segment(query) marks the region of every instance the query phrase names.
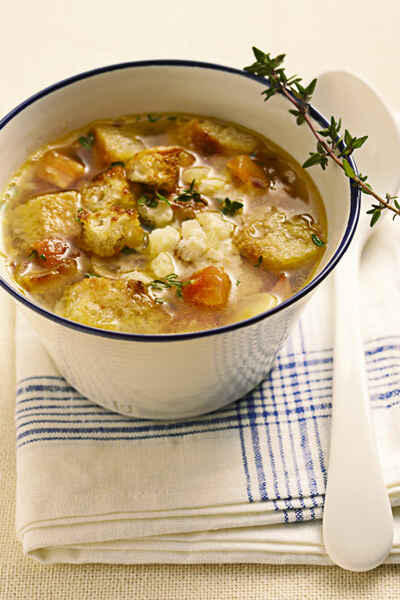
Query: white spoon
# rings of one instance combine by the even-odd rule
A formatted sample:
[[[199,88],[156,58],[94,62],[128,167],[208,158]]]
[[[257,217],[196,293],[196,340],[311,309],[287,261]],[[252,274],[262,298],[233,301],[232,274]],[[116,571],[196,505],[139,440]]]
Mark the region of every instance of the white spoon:
[[[357,571],[369,570],[381,564],[390,551],[393,538],[393,519],[387,491],[384,484],[370,412],[363,347],[360,328],[359,305],[359,263],[362,250],[370,234],[369,217],[365,213],[371,202],[371,196],[362,195],[360,222],[354,239],[347,253],[337,268],[334,276],[335,292],[335,327],[333,400],[328,478],[323,519],[323,537],[326,550],[333,562],[346,569]],[[370,135],[365,146],[354,154],[359,171],[366,174],[377,193],[396,193],[400,184],[400,133],[391,113],[380,96],[366,83],[351,73],[340,71],[332,71],[321,74],[313,100],[314,105],[328,118],[332,115],[343,118],[343,123],[353,136]]]

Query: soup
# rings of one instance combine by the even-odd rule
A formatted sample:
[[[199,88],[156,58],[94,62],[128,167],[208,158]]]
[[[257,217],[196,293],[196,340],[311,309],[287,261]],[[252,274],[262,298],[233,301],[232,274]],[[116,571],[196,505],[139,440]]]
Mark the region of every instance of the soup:
[[[325,211],[318,190],[306,172],[283,150],[257,133],[219,119],[183,114],[143,114],[93,122],[41,148],[30,157],[11,180],[4,194],[3,234],[11,274],[21,291],[60,316],[97,328],[140,334],[164,334],[190,332],[219,327],[249,318],[272,308],[299,290],[311,278],[323,255],[327,234]]]

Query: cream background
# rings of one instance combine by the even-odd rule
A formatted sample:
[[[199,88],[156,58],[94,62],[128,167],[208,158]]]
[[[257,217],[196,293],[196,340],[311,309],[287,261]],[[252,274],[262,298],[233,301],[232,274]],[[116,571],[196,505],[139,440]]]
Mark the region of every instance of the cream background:
[[[122,61],[155,58],[183,58],[205,60],[241,67],[251,62],[250,46],[254,44],[271,53],[287,52],[288,71],[310,78],[322,70],[343,68],[355,71],[365,77],[381,91],[393,108],[400,110],[400,89],[399,76],[400,38],[398,31],[400,4],[397,0],[382,0],[378,2],[330,0],[266,1],[253,0],[236,4],[231,0],[204,0],[200,3],[181,2],[177,0],[144,2],[122,0],[118,2],[41,0],[35,2],[3,0],[0,41],[1,70],[0,87],[0,115],[32,93],[51,83],[86,69]],[[353,574],[326,567],[285,567],[248,565],[194,566],[66,566],[43,567],[24,557],[14,535],[14,477],[13,373],[0,371],[0,599],[87,599],[91,598],[168,600],[184,599],[231,600],[235,599],[346,600],[361,598],[380,600],[400,597],[400,580],[398,567],[383,567],[369,574]],[[11,307],[7,314],[1,314],[0,333],[0,351],[3,357],[14,350],[1,343],[14,314]]]

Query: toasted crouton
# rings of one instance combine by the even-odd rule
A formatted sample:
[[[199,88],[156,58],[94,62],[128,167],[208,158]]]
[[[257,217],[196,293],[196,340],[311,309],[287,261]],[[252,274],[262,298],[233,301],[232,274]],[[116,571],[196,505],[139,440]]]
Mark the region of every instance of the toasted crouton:
[[[128,182],[126,178],[126,173],[124,168],[118,165],[101,172],[94,177],[91,183],[85,186],[82,190],[82,207],[89,210],[94,211],[101,209],[109,208],[113,206],[121,206],[128,209],[136,207],[136,201],[132,193]]]
[[[74,284],[67,289],[57,306],[57,312],[67,318],[91,326],[111,330],[139,333],[150,333],[156,330],[161,332],[165,324],[170,320],[169,316],[156,301],[146,293],[146,288],[142,282],[134,280],[110,279],[102,277],[93,277],[84,279]]]
[[[82,207],[79,211],[79,220],[82,226],[82,231],[79,243],[80,247],[103,257],[115,256],[125,246],[134,249],[138,247],[143,243],[145,234],[140,224],[136,207],[136,200],[131,192],[124,168],[120,166],[115,166],[100,173],[82,191]]]
[[[191,146],[206,154],[225,153],[236,153],[247,154],[253,152],[259,144],[255,137],[248,133],[232,126],[224,125],[208,119],[193,119],[183,126],[178,136]]]
[[[80,162],[60,153],[55,150],[51,150],[45,154],[38,162],[36,169],[36,174],[38,178],[60,188],[68,188],[81,177],[85,174],[85,167]]]
[[[192,165],[196,158],[188,152],[177,146],[166,147],[160,146],[150,148],[138,153],[128,162],[127,167],[128,178],[133,182],[142,183],[170,192],[175,191],[178,183],[179,175],[179,167],[186,167]]]
[[[315,258],[322,251],[313,241],[312,236],[316,231],[305,218],[300,215],[289,217],[281,209],[271,208],[264,219],[247,220],[242,228],[238,228],[234,239],[241,255],[253,261],[258,266],[275,272],[300,266]]]
[[[93,132],[95,137],[95,147],[101,158],[104,162],[127,161],[135,154],[144,149],[144,144],[126,127],[120,127],[109,125],[98,125],[93,128]]]
[[[145,233],[140,224],[136,209],[128,209],[118,206],[113,206],[93,212],[83,210],[79,212],[79,218],[82,224],[82,232],[79,244],[82,249],[92,252],[101,257],[109,257],[114,256],[120,252],[124,247],[135,249],[142,245],[145,237]]]
[[[77,206],[79,199],[79,193],[71,191],[37,196],[13,209],[10,216],[11,233],[14,245],[23,252],[28,254],[32,251],[36,242],[52,237],[71,238],[77,237],[80,232],[80,226],[77,217]]]

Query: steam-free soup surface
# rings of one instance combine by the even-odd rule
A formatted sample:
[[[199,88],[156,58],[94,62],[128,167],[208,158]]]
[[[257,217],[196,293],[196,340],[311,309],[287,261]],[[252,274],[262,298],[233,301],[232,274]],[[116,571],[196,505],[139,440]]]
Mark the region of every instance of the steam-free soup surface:
[[[21,289],[42,305],[69,319],[103,329],[146,334],[169,334],[214,328],[245,319],[272,308],[304,286],[321,259],[326,241],[326,222],[323,204],[313,181],[287,153],[263,137],[242,127],[212,118],[180,114],[144,114],[94,122],[40,149],[30,157],[11,181],[5,193],[4,234],[12,275]]]

